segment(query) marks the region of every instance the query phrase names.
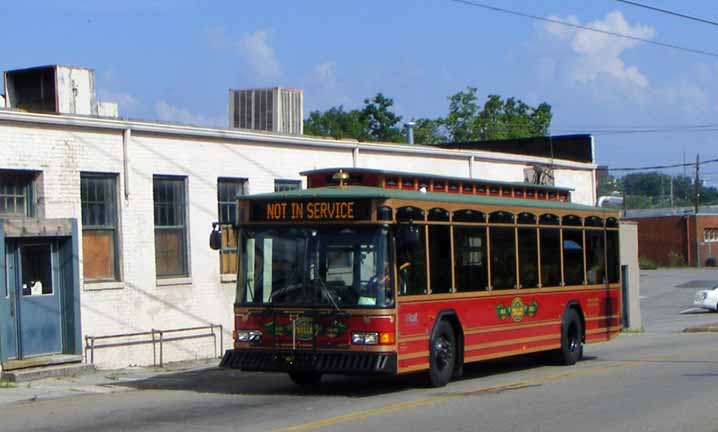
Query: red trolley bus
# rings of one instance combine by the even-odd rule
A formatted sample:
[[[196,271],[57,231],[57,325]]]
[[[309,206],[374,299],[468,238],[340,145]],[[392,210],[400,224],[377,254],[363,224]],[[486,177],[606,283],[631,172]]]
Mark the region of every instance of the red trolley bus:
[[[238,247],[238,278],[235,311],[234,348],[226,351],[220,366],[251,371],[286,371],[298,385],[316,384],[323,374],[398,374],[426,371],[432,385],[441,387],[462,372],[463,363],[549,350],[562,364],[573,364],[582,356],[583,344],[609,340],[620,332],[621,312],[617,213],[608,210],[570,203],[570,189],[523,183],[510,183],[353,168],[307,171],[308,189],[238,197],[237,222],[233,229]],[[213,248],[219,248],[222,231],[216,227],[209,241]]]

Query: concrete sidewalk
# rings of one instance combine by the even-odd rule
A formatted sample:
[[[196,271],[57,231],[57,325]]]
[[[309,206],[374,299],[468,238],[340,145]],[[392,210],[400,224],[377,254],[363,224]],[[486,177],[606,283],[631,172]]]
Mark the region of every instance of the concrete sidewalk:
[[[131,382],[174,373],[205,369],[217,367],[220,359],[214,358],[168,364],[164,368],[154,367],[136,367],[114,370],[99,370],[89,374],[65,377],[50,378],[21,383],[12,383],[0,380],[0,407],[37,401],[62,398],[83,395],[135,391],[133,387],[122,385]]]

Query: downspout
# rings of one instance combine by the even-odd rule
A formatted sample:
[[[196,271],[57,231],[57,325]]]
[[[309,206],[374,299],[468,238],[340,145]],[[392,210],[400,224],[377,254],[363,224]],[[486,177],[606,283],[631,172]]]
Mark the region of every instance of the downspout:
[[[359,157],[359,147],[357,146],[352,149],[352,165],[355,169],[356,168],[358,167]]]
[[[124,192],[125,200],[129,200],[130,193],[129,178],[129,171],[128,150],[128,146],[131,140],[131,128],[126,128],[123,132],[122,151],[123,149],[123,166],[124,188]]]
[[[474,164],[475,158],[473,155],[468,158],[469,172],[469,178],[473,178],[474,176]]]

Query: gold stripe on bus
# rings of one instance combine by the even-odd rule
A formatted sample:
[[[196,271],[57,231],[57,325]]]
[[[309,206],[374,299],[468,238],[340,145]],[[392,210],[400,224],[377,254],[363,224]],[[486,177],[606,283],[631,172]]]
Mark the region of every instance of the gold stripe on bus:
[[[604,327],[603,327],[586,331],[586,334],[589,335],[604,333],[609,333],[616,332],[620,331],[621,327],[622,326],[613,326],[608,328]]]
[[[593,321],[607,319],[614,319],[619,318],[619,315],[610,315],[606,316],[602,316],[592,317],[585,318],[586,321]]]
[[[448,300],[455,301],[471,300],[488,297],[498,298],[505,297],[514,297],[518,295],[547,294],[565,293],[579,291],[595,291],[618,290],[618,284],[612,284],[608,286],[604,285],[594,285],[544,288],[530,288],[499,290],[472,292],[461,292],[441,294],[421,295],[406,295],[398,297],[398,303],[403,304],[418,303],[422,302]]]
[[[528,348],[509,351],[504,351],[496,353],[486,354],[482,355],[468,356],[465,357],[465,362],[486,360],[499,358],[511,356],[515,355],[526,354],[542,351],[560,348],[560,344],[551,344],[549,345],[544,345],[536,347],[532,347]]]
[[[405,367],[399,367],[397,373],[397,374],[408,373],[417,371],[426,370],[429,368],[429,364],[430,363],[427,362],[419,364]]]
[[[405,342],[408,343],[410,342],[425,341],[429,339],[429,336],[424,334],[420,334],[422,335],[418,335],[406,336],[407,337],[400,336],[397,341],[399,343]]]
[[[482,343],[482,344],[469,345],[465,347],[465,351],[472,351],[511,345],[518,344],[549,340],[554,339],[560,339],[560,335],[551,334],[553,335],[548,335],[516,339],[512,339],[499,341]]]
[[[497,332],[501,331],[518,330],[528,328],[545,326],[552,325],[557,325],[562,322],[559,320],[544,320],[542,321],[537,321],[528,323],[510,324],[482,327],[467,328],[463,333],[466,335]]]
[[[429,351],[419,351],[421,352],[417,352],[406,354],[402,354],[398,355],[398,359],[399,361],[425,357],[429,357]]]

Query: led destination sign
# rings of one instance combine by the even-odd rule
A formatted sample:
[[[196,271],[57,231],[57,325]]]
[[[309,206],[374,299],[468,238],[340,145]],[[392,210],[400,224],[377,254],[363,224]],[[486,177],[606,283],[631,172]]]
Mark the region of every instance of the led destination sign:
[[[268,201],[252,202],[252,221],[266,221],[270,222],[289,221],[323,221],[342,220],[346,221],[357,220],[365,220],[369,218],[369,201],[341,200],[308,200],[306,201]]]

